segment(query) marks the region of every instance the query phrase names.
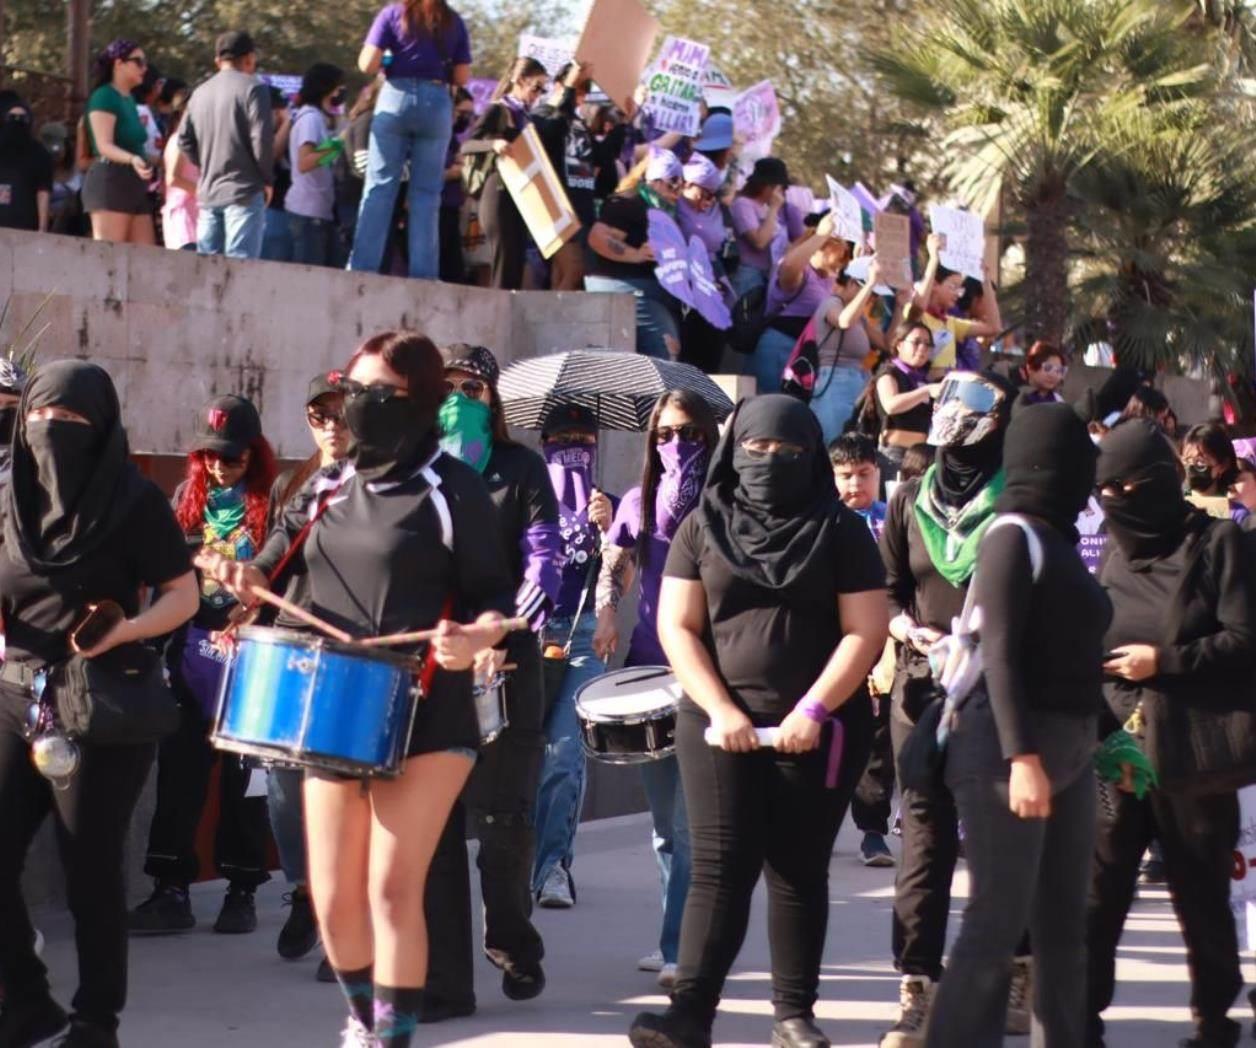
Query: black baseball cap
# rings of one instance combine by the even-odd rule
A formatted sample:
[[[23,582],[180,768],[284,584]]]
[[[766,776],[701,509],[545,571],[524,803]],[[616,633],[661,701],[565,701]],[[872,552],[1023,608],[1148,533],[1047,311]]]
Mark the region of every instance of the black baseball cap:
[[[442,351],[445,371],[456,370],[467,372],[495,387],[500,373],[500,368],[494,355],[487,347],[458,343],[445,347]]]
[[[565,430],[582,430],[596,433],[598,428],[596,416],[592,410],[584,406],[572,403],[560,403],[554,405],[544,417],[541,430],[543,436]]]
[[[321,397],[330,394],[343,394],[343,374],[339,369],[326,372],[321,372],[313,377],[310,381],[307,393],[307,407]]]
[[[255,440],[262,435],[260,418],[254,405],[246,398],[234,394],[213,398],[201,411],[197,419],[197,436],[191,451],[208,451],[238,460]]]
[[[221,58],[239,59],[256,52],[256,46],[254,40],[248,32],[241,30],[232,30],[223,33],[218,37],[216,45],[216,57]]]

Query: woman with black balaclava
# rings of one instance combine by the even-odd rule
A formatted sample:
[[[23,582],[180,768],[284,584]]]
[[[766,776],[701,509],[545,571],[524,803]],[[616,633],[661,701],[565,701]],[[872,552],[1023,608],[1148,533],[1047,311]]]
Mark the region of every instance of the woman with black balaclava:
[[[105,370],[83,361],[60,361],[42,365],[23,393],[12,449],[12,478],[3,503],[3,528],[0,534],[0,606],[8,648],[0,675],[0,982],[6,991],[0,1018],[0,1045],[35,1045],[65,1031],[68,1016],[51,997],[46,968],[35,954],[33,931],[21,889],[22,865],[35,834],[50,813],[55,819],[69,907],[74,919],[80,981],[73,1002],[67,1048],[116,1048],[118,1020],[126,999],[127,942],[124,849],[132,813],[156,756],[154,744],[99,746],[80,740],[78,770],[56,785],[41,775],[32,760],[31,740],[41,724],[30,720],[44,670],[75,653],[68,636],[94,602],[113,600],[127,616],[84,655],[124,671],[142,642],[174,631],[197,611],[199,593],[182,532],[164,495],[131,465],[115,388]],[[155,591],[152,603],[142,610],[138,594],[145,585]]]
[[[890,633],[899,644],[890,715],[891,739],[896,762],[906,737],[935,693],[926,655],[961,612],[980,543],[995,514],[995,504],[1005,485],[1001,467],[1004,434],[1017,389],[995,373],[954,372],[946,378],[939,391],[928,442],[937,448],[935,461],[922,478],[901,484],[891,500],[879,545],[886,568],[891,614]],[[892,928],[894,962],[901,975],[899,1020],[882,1038],[882,1048],[921,1048],[934,986],[941,977],[953,874],[958,854],[958,826],[954,798],[941,786],[930,792],[904,789],[901,802],[902,848],[897,877]],[[1015,966],[1009,998],[1008,1032],[1028,1032],[1029,965],[1027,944],[1021,946]]]
[[[1095,782],[1092,760],[1102,696],[1103,635],[1112,616],[1109,601],[1078,554],[1076,522],[1093,489],[1097,452],[1080,417],[1066,404],[1044,404],[1035,410],[1018,412],[1008,429],[1003,452],[1005,487],[995,504],[997,516],[982,540],[973,577],[973,609],[979,609],[984,688],[976,688],[960,711],[947,743],[945,777],[963,825],[972,888],[962,924],[934,1002],[926,1040],[927,1048],[981,1048],[1002,1045],[1014,953],[1023,928],[1030,926],[1038,990],[1034,1006],[1034,1044],[1047,1048],[1075,1048],[1083,1043],[1086,900],[1094,838]]]
[[[1087,1048],[1103,1046],[1102,1014],[1114,997],[1116,950],[1135,891],[1141,856],[1152,838],[1160,841],[1170,894],[1186,946],[1195,1037],[1180,1043],[1191,1048],[1233,1048],[1242,1031],[1226,1014],[1242,986],[1234,918],[1229,904],[1232,858],[1239,831],[1239,807],[1233,783],[1212,783],[1202,773],[1211,749],[1203,728],[1213,714],[1250,709],[1256,656],[1256,589],[1251,552],[1237,526],[1193,509],[1181,495],[1181,470],[1172,445],[1152,422],[1135,419],[1115,427],[1101,442],[1097,480],[1110,543],[1100,579],[1112,602],[1115,616],[1104,638],[1107,707],[1101,719],[1101,736],[1123,726],[1142,734],[1147,757],[1160,774],[1160,785],[1142,797],[1102,781],[1087,934],[1089,952]],[[1189,775],[1171,774],[1185,751],[1194,754],[1200,770]]]
[[[830,1043],[813,1022],[828,915],[828,868],[833,842],[870,750],[873,720],[865,677],[884,646],[887,616],[883,570],[865,522],[838,501],[819,425],[805,404],[784,395],[767,395],[739,404],[716,451],[699,507],[681,526],[669,551],[658,614],[660,640],[684,692],[677,718],[676,745],[690,822],[693,872],[682,925],[679,965],[671,1005],[664,1014],[639,1014],[628,1036],[638,1048],[698,1048],[708,1045],[721,990],[746,934],[752,893],[762,873],[767,880],[775,1023],[771,1042],[778,1048],[826,1048]],[[777,728],[775,749],[759,743],[755,728]]]
[[[50,224],[50,207],[54,176],[53,157],[33,133],[33,114],[29,105],[13,91],[0,91],[0,183],[7,191],[0,195],[0,227],[47,232]]]
[[[475,760],[478,732],[471,694],[473,657],[502,640],[501,616],[513,607],[512,589],[489,495],[476,472],[439,450],[437,412],[444,390],[441,356],[430,340],[414,332],[388,331],[369,338],[352,357],[344,372],[345,420],[354,441],[348,464],[316,473],[305,490],[291,500],[259,556],[248,566],[202,553],[197,566],[251,601],[325,498],[324,507],[297,554],[294,569],[307,572],[309,610],[355,635],[378,635],[439,627],[430,650],[436,664],[410,733],[403,773],[395,778],[360,778],[307,769],[304,788],[310,885],[323,942],[350,1009],[342,1045],[402,1048],[410,1044],[421,1011],[429,962],[423,891],[434,848]]]
[[[1206,423],[1192,427],[1183,438],[1181,455],[1187,478],[1187,484],[1192,494],[1204,498],[1225,498],[1228,502],[1229,518],[1241,525],[1251,513],[1240,501],[1231,497],[1230,492],[1239,475],[1237,458],[1230,436],[1220,423]]]

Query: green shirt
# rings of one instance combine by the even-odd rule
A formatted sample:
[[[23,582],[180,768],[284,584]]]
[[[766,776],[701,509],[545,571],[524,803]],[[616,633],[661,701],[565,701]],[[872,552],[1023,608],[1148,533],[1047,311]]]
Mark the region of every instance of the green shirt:
[[[89,98],[86,109],[88,115],[87,130],[93,156],[100,156],[91,127],[90,114],[95,111],[113,114],[116,119],[113,138],[119,148],[146,159],[147,133],[140,120],[136,103],[132,96],[124,96],[111,84],[104,84],[96,89]]]

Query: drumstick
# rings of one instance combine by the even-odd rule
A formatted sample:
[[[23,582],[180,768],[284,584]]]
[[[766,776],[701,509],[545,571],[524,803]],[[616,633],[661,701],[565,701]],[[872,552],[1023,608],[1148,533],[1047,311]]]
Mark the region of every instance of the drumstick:
[[[357,642],[363,646],[371,647],[428,642],[437,636],[437,629],[433,628],[425,630],[393,634],[364,639]],[[516,617],[503,620],[498,624],[508,632],[529,629],[528,619],[521,617]],[[483,626],[463,628],[488,628]]]
[[[350,644],[354,642],[353,636],[269,590],[257,589],[252,591],[262,600],[274,606],[289,615],[302,621],[344,644]]]

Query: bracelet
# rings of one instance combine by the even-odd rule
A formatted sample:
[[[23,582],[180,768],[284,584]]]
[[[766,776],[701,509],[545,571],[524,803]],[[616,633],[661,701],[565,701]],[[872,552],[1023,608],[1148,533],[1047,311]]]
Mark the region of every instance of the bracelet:
[[[810,720],[818,724],[822,724],[830,718],[831,712],[821,700],[805,696],[795,705],[795,710],[801,713]]]

